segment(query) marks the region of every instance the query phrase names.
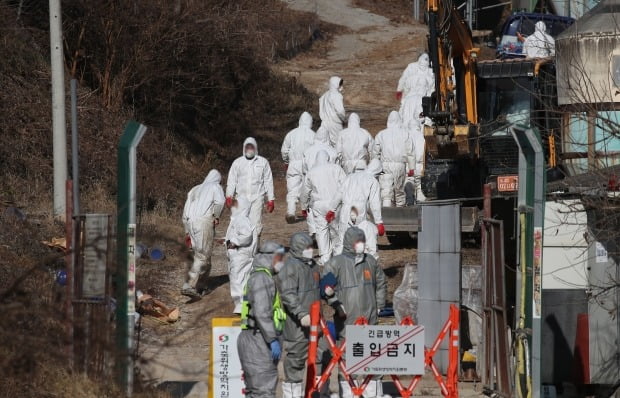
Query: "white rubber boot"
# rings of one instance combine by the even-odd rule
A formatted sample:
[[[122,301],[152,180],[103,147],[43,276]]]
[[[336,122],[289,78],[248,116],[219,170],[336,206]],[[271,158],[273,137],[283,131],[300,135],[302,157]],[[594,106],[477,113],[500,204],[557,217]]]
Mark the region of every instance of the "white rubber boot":
[[[294,383],[290,383],[284,382],[282,384],[282,389],[283,393],[282,397],[285,398],[294,398]]]
[[[418,177],[416,179],[416,202],[422,202],[426,201],[426,198],[423,192],[422,193],[421,183],[421,179],[422,178]]]

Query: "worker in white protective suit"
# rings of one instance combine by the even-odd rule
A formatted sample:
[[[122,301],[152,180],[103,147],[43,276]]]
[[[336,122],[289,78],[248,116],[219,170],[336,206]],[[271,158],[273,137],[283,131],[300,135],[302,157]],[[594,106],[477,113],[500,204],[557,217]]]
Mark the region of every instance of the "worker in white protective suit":
[[[322,130],[318,129],[316,133],[314,139],[314,143],[304,151],[303,158],[303,170],[305,174],[315,166],[316,158],[317,154],[322,151],[326,152],[329,157],[329,162],[335,163],[337,159],[337,153],[335,148],[329,145],[328,134],[326,130]]]
[[[327,131],[329,139],[329,143],[332,147],[336,146],[338,136],[343,128],[343,124],[346,120],[346,116],[343,101],[343,95],[341,94],[343,89],[343,79],[334,75],[329,81],[329,89],[319,98],[319,113],[321,121],[321,125],[319,129],[324,129]]]
[[[426,198],[422,190],[421,181],[424,172],[425,156],[425,141],[422,129],[423,125],[423,120],[419,122],[410,121],[406,128],[413,146],[413,150],[408,159],[408,173],[405,182],[405,187],[406,205],[409,206],[413,205],[417,202],[424,202]]]
[[[219,219],[223,209],[225,200],[223,190],[220,184],[221,176],[217,170],[211,169],[203,183],[192,188],[188,194],[183,213],[182,219],[185,231],[194,253],[194,258],[182,289],[182,294],[192,297],[200,297],[206,289],[203,285],[198,287],[198,283],[204,283],[211,270],[211,258],[213,247],[215,228],[219,223]]]
[[[275,201],[272,172],[268,160],[258,154],[258,147],[255,139],[251,137],[247,137],[243,144],[243,155],[234,161],[229,171],[226,190],[226,203],[227,207],[231,207],[234,197],[244,197],[250,204],[250,210],[249,217],[259,236],[262,231],[262,214],[265,197],[267,201],[266,208],[270,214],[274,211]]]
[[[529,58],[541,58],[555,56],[555,41],[553,37],[546,32],[546,25],[544,21],[538,21],[535,25],[535,30],[533,34],[525,38],[519,33],[517,35],[519,40],[524,42],[523,47],[523,53]]]
[[[305,176],[315,166],[317,154],[322,151],[326,152],[329,157],[329,162],[335,163],[337,158],[337,154],[335,149],[329,145],[328,134],[325,129],[319,129],[315,135],[314,144],[305,150],[303,156],[303,171]],[[312,236],[316,235],[315,224],[312,212],[308,212],[304,209],[302,209],[302,215],[306,217],[306,221],[308,226],[308,233]]]
[[[225,243],[227,251],[230,286],[231,295],[234,305],[233,314],[241,314],[241,304],[243,296],[243,289],[246,283],[252,268],[252,263],[258,243],[258,233],[256,228],[249,217],[251,209],[251,204],[245,197],[241,196],[234,200],[231,206],[231,216],[225,239]]]
[[[435,81],[434,74],[430,66],[430,62],[428,54],[422,53],[416,62],[410,63],[402,74],[397,87],[397,99],[401,100],[400,115],[405,126],[409,121],[414,120],[418,121],[419,116],[422,111],[422,98],[431,95],[435,89]]]
[[[374,142],[373,138],[367,130],[361,128],[359,115],[355,113],[351,113],[348,120],[347,128],[341,131],[340,135],[337,142],[336,149],[340,162],[346,174],[352,173],[358,161],[362,160],[368,163],[371,159]]]
[[[392,111],[389,115],[387,123],[387,128],[378,133],[375,138],[374,149],[374,157],[380,160],[383,168],[383,174],[379,177],[379,181],[381,188],[381,194],[382,206],[387,207],[394,206],[401,207],[406,205],[404,188],[405,178],[409,172],[408,167],[408,160],[413,154],[413,149],[412,142],[408,133],[402,126],[400,117],[397,111]]]
[[[342,252],[344,235],[350,225],[352,209],[356,209],[356,223],[361,223],[369,218],[368,211],[370,211],[379,236],[383,236],[385,232],[382,217],[381,209],[380,186],[377,180],[377,176],[382,172],[381,162],[377,159],[372,159],[366,168],[366,166],[363,161],[359,162],[354,173],[348,175],[341,185],[336,197],[332,200],[331,209],[325,216],[327,222],[338,222],[338,238],[334,253],[339,254]],[[338,208],[339,210],[339,219],[335,221]]]
[[[331,209],[331,205],[346,177],[345,173],[339,165],[329,162],[329,156],[326,151],[322,151],[317,154],[316,166],[307,173],[300,201],[303,208],[308,209],[308,213],[311,213],[314,223],[315,235],[320,257],[319,264],[323,265],[331,258],[338,235],[337,225],[334,223],[329,223],[325,218],[327,214]]]
[[[282,159],[287,166],[286,170],[287,192],[287,209],[286,220],[290,225],[296,221],[296,206],[299,199],[304,178],[303,165],[303,155],[305,150],[314,144],[314,138],[315,134],[312,128],[312,117],[308,112],[304,112],[299,119],[299,127],[292,130],[286,135],[281,148]]]

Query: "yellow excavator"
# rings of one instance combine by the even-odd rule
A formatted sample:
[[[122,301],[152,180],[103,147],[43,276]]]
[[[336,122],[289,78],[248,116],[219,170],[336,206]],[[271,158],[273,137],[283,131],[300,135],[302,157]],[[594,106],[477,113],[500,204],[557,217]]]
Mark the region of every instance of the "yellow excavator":
[[[433,121],[433,126],[426,126],[424,133],[427,144],[427,150],[431,156],[452,158],[465,155],[477,155],[479,150],[477,145],[478,113],[476,71],[476,63],[480,49],[474,46],[471,30],[450,0],[428,0],[428,21],[429,31],[428,42],[429,54],[435,78],[435,91],[432,96],[423,99],[423,113]]]

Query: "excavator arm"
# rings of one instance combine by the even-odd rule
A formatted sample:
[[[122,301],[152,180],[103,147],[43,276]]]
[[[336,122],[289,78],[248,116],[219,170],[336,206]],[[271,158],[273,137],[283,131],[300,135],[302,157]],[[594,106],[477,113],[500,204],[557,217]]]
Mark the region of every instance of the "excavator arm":
[[[477,134],[478,117],[477,113],[476,62],[479,49],[474,46],[471,31],[456,8],[452,4],[452,0],[428,0],[428,22],[429,30],[428,43],[429,53],[435,77],[435,91],[432,97],[423,99],[424,114],[433,120],[434,126],[424,129],[428,149],[432,155],[450,158],[477,153],[477,146],[472,138]]]

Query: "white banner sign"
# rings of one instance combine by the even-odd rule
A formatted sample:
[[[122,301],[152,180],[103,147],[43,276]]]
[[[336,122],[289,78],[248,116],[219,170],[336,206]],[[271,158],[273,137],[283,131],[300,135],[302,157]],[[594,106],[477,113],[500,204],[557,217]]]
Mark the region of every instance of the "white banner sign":
[[[84,229],[83,271],[82,297],[91,298],[103,298],[105,295],[105,290],[107,258],[108,230],[108,214],[88,214],[85,216]]]
[[[213,323],[212,334],[212,354],[211,358],[212,362],[209,387],[209,398],[233,398],[245,396],[245,386],[240,362],[237,349],[237,341],[242,329],[238,326],[232,326],[232,319],[216,318],[211,322]]]
[[[425,357],[424,348],[424,326],[398,326],[388,325],[356,326],[346,326],[346,358],[347,372],[359,375],[369,374],[374,375],[419,375],[424,374],[424,361]]]

